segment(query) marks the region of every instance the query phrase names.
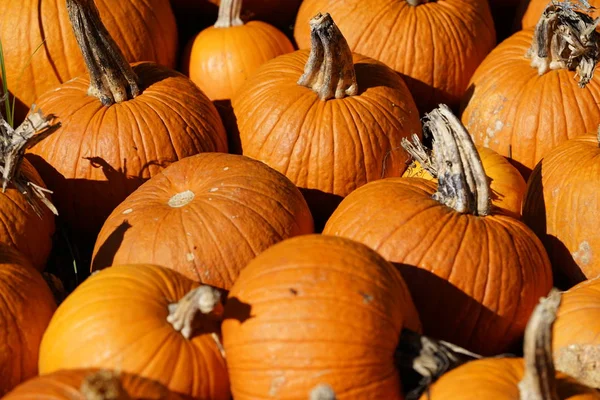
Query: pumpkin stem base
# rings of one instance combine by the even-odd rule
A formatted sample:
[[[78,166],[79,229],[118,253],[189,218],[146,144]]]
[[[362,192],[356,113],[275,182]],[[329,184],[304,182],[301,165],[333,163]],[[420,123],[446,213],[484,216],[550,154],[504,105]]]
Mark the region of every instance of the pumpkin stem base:
[[[219,7],[218,16],[216,23],[214,25],[215,28],[229,28],[235,26],[240,26],[244,24],[241,18],[242,0],[221,0]]]
[[[102,370],[86,377],[82,383],[80,390],[86,400],[132,400],[123,387],[117,373],[106,370]]]
[[[332,387],[327,384],[319,384],[310,391],[309,400],[336,400],[336,396],[335,392]]]
[[[166,320],[172,325],[175,330],[180,332],[187,339],[191,339],[200,328],[199,323],[202,315],[220,318],[223,313],[223,306],[221,302],[221,294],[219,290],[210,286],[202,285],[186,294],[178,303],[169,304],[169,314]],[[219,340],[216,340],[219,350],[223,353]]]
[[[57,210],[46,195],[52,192],[31,182],[22,174],[20,169],[25,152],[51,134],[60,127],[60,123],[55,123],[52,115],[46,116],[39,110],[31,113],[20,126],[14,129],[0,116],[0,165],[2,185],[2,189],[4,193],[10,183],[23,194],[37,215],[43,217],[42,207],[45,206],[58,216]]]

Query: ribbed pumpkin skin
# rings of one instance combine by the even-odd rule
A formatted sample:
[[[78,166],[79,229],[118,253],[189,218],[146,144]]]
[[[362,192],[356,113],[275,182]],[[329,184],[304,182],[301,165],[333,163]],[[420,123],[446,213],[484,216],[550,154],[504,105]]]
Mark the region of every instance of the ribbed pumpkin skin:
[[[0,25],[0,36],[3,44],[9,88],[18,100],[20,117],[24,117],[32,103],[41,95],[67,81],[87,73],[85,65],[70,24],[64,0],[2,0],[0,6],[0,15],[4,16]],[[168,0],[130,0],[117,3],[112,0],[95,0],[102,19],[109,32],[121,49],[129,62],[144,61],[151,61],[171,67],[175,66],[177,46],[177,34],[175,20]],[[37,51],[35,50],[45,39],[44,45]]]
[[[41,205],[42,217],[39,217],[23,195],[13,186],[9,185],[5,193],[0,194],[0,242],[8,245],[16,249],[29,259],[35,268],[40,271],[44,269],[52,248],[52,241],[55,230],[55,217],[47,207]],[[30,181],[44,188],[44,183],[37,172],[27,160],[22,160],[21,171]]]
[[[297,16],[294,35],[300,49],[308,48],[310,44],[310,28],[308,21],[318,12],[328,12],[342,31],[353,51],[377,59],[402,74],[421,112],[429,112],[441,102],[457,108],[468,86],[469,79],[477,67],[496,44],[494,25],[487,1],[475,0],[441,0],[413,7],[403,0],[304,0]]]
[[[307,398],[312,389],[319,384],[329,384],[336,393],[336,399],[402,399],[399,377],[394,365],[393,355],[403,326],[420,332],[419,320],[402,277],[389,263],[367,247],[346,239],[317,235],[310,235],[291,239],[275,245],[254,259],[242,272],[229,294],[223,325],[223,343],[225,348],[233,395],[236,400],[257,399],[290,399]]]
[[[274,244],[289,237],[313,233],[313,221],[307,205],[299,190],[281,174],[261,163],[243,156],[212,153],[207,153],[184,159],[166,169],[136,191],[114,210],[99,234],[94,253],[93,270],[124,263],[154,263],[172,268],[191,279],[229,290],[243,267],[258,254]],[[169,204],[174,195],[192,191],[194,196],[190,203],[180,207],[173,207]]]
[[[153,265],[131,265],[127,266],[115,266],[99,272],[86,280],[59,306],[44,335],[40,349],[39,368],[40,374],[48,374],[62,369],[103,368],[130,373],[158,381],[173,391],[198,398],[229,399],[229,389],[225,361],[210,333],[219,331],[207,321],[203,321],[207,327],[206,331],[188,341],[167,322],[168,306],[199,285],[170,269]]]
[[[294,48],[291,42],[281,31],[269,24],[259,21],[252,21],[243,25],[226,28],[209,27],[198,34],[191,44],[189,53],[183,63],[190,77],[211,100],[222,100],[231,99],[244,81],[255,72],[257,68],[271,59],[280,55],[293,52]]]
[[[523,376],[524,370],[523,358],[499,358],[497,359],[485,359],[473,361],[459,367],[445,374],[436,382],[430,386],[430,397],[426,394],[422,395],[421,400],[478,400],[483,399],[506,400],[514,400],[520,398],[518,385]],[[594,390],[583,386],[574,379],[563,374],[557,374],[556,382],[559,400],[600,400],[600,394]]]
[[[22,382],[37,375],[38,371],[38,352],[42,336],[55,310],[56,306],[52,293],[43,278],[25,257],[7,245],[0,243],[0,301],[3,305],[0,309],[0,397]]]
[[[310,89],[297,84],[308,58],[308,51],[298,51],[274,59],[263,65],[242,87],[232,101],[239,128],[243,154],[262,161],[284,174],[299,188],[309,189],[331,195],[343,197],[361,185],[384,176],[399,176],[405,171],[408,154],[399,146],[402,138],[421,131],[419,115],[411,95],[402,79],[390,69],[372,59],[354,54],[354,61],[359,91],[359,95],[323,101]],[[307,198],[312,210],[321,206],[321,201]]]
[[[527,7],[521,21],[522,23],[522,28],[531,28],[535,27],[548,4],[547,0],[522,0],[527,3]],[[600,14],[598,10],[600,7],[600,0],[588,0],[590,5],[596,8],[588,14],[593,18],[597,18]],[[578,4],[578,1],[573,3]]]
[[[174,161],[202,152],[227,152],[226,133],[217,111],[211,102],[187,77],[161,66],[150,63],[140,63],[133,68],[144,84],[143,93],[131,100],[105,108],[96,97],[86,95],[90,80],[86,77],[80,77],[64,84],[57,90],[46,93],[35,103],[47,114],[54,114],[62,124],[61,128],[30,150],[29,158],[46,183],[55,193],[53,198],[60,214],[76,232],[95,236],[112,210],[147,179],[157,174],[165,166]]]
[[[597,277],[600,273],[600,230],[600,201],[598,197],[600,190],[600,146],[595,135],[586,135],[569,140],[551,151],[536,167],[529,180],[523,211],[524,220],[542,240],[546,247],[553,266],[565,273],[572,283]]]
[[[521,211],[526,189],[526,182],[515,167],[504,157],[492,150],[484,147],[478,147],[477,150],[481,159],[482,164],[490,183],[492,203],[496,210],[517,219],[521,218]],[[414,166],[406,170],[402,177],[416,177],[437,182],[430,174],[419,165],[415,164]]]
[[[481,64],[471,79],[472,95],[466,99],[462,120],[477,145],[491,148],[500,154],[512,159],[526,179],[539,160],[560,143],[583,132],[595,131],[600,123],[600,79],[596,75],[585,88],[579,88],[573,71],[563,70],[554,70],[540,76],[537,70],[530,66],[530,60],[524,57],[531,44],[533,33],[532,28],[515,34],[499,45]]]
[[[88,376],[98,371],[94,369],[78,369],[76,370],[62,370],[46,375],[36,377],[20,385],[4,397],[3,400],[87,400],[85,396],[79,391],[83,380]],[[120,373],[120,380],[124,389],[132,400],[182,400],[180,396],[170,391],[164,386],[158,382],[127,373]]]
[[[390,261],[396,263],[408,285],[422,320],[425,334],[448,341],[484,355],[497,354],[511,349],[522,336],[529,317],[540,297],[546,295],[552,287],[551,267],[542,244],[524,224],[510,217],[499,215],[477,217],[470,214],[460,214],[432,199],[436,184],[416,178],[389,178],[368,184],[349,195],[340,205],[327,223],[323,233],[349,238],[368,245]]]

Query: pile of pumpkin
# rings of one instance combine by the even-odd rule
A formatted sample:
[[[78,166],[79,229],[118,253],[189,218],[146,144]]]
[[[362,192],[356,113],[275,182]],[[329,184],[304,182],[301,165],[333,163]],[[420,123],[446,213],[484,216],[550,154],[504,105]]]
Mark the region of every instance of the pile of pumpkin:
[[[321,399],[600,399],[600,279],[600,77],[593,74],[600,57],[600,35],[592,2],[429,0],[1,0],[0,33],[3,55],[4,118],[0,122],[0,221],[0,395],[7,399]]]

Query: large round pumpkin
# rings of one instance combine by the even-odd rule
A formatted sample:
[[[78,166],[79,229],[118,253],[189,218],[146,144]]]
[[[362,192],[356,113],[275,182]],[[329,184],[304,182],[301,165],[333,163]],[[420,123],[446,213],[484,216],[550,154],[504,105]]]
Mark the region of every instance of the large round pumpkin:
[[[79,77],[40,97],[35,103],[47,114],[54,114],[62,124],[60,129],[30,150],[30,159],[46,183],[55,193],[53,198],[60,214],[77,235],[94,237],[112,210],[142,183],[173,161],[205,151],[227,151],[226,133],[216,109],[205,95],[186,77],[165,67],[150,63],[143,63],[130,67],[104,28],[92,1],[67,0],[73,25],[90,71],[90,77]],[[90,25],[95,28],[83,29]]]
[[[446,103],[457,108],[467,88],[469,79],[477,67],[496,44],[494,25],[487,0],[445,0],[441,1],[413,0],[304,0],[297,16],[294,35],[299,47],[307,49],[310,45],[310,33],[307,23],[314,14],[321,11],[330,13],[346,37],[352,51],[377,59],[403,75],[421,113],[429,111],[440,103]]]
[[[329,385],[340,399],[402,399],[399,377],[394,364],[394,353],[403,327],[419,331],[420,323],[404,281],[394,267],[375,252],[363,245],[346,239],[320,235],[307,235],[287,240],[272,247],[253,260],[242,272],[229,294],[225,309],[223,327],[223,340],[232,387],[232,393],[236,400],[257,399],[291,399],[308,398],[312,390],[319,385]]]
[[[158,382],[127,373],[118,373],[106,370],[84,369],[62,370],[49,374],[36,377],[20,385],[3,397],[3,400],[33,400],[37,399],[52,400],[115,400],[125,399],[132,400],[182,400],[180,396],[170,391],[164,386]]]
[[[591,28],[585,37],[573,41],[570,36],[578,36],[579,32],[570,33],[572,15],[559,6],[550,5],[542,18],[537,31],[532,28],[516,33],[498,46],[481,64],[471,79],[471,92],[465,99],[462,121],[473,136],[477,145],[487,147],[512,160],[526,179],[539,160],[560,143],[570,138],[596,129],[600,121],[600,78],[592,76],[599,52],[599,40],[592,21],[581,14],[575,16],[583,26]],[[587,43],[587,47],[567,46],[561,54],[548,50],[545,45],[567,40],[577,44],[580,40]]]
[[[38,352],[42,336],[56,307],[52,293],[41,275],[24,256],[5,244],[0,243],[0,301],[2,305],[0,312],[0,397],[20,383],[37,375],[38,371]]]
[[[350,238],[370,246],[390,261],[396,263],[408,285],[423,323],[424,333],[485,355],[495,354],[511,349],[520,340],[529,316],[539,297],[545,295],[552,286],[552,275],[548,257],[539,239],[521,222],[511,217],[496,213],[490,207],[489,184],[475,148],[468,134],[446,106],[427,115],[426,128],[434,133],[434,149],[439,178],[438,184],[417,178],[389,178],[370,183],[356,190],[344,199],[325,226],[323,233]]]
[[[313,221],[307,205],[298,189],[284,176],[262,163],[243,156],[214,153],[206,153],[184,159],[172,165],[142,186],[115,209],[102,228],[96,243],[92,270],[125,263],[152,263],[168,266],[194,280],[226,289],[230,288],[242,268],[258,254],[279,241],[293,236],[313,233]]]
[[[318,14],[312,21],[313,39],[311,51],[299,51],[273,59],[265,64],[243,85],[232,101],[239,128],[243,154],[260,160],[286,175],[294,184],[303,189],[318,226],[327,218],[342,198],[361,185],[386,176],[398,176],[404,172],[408,155],[400,146],[401,139],[413,133],[420,133],[419,115],[412,98],[402,78],[389,68],[375,60],[350,52],[346,42],[329,15]]]
[[[3,15],[0,31],[6,63],[7,80],[10,91],[16,96],[18,109],[17,120],[22,119],[36,99],[44,93],[86,72],[85,64],[72,33],[65,5],[65,0],[2,0],[0,6],[0,15]],[[175,20],[168,0],[127,0],[116,5],[113,0],[95,0],[106,27],[123,51],[124,55],[129,62],[142,61],[152,61],[171,67],[175,66],[177,46],[177,34]]]
[[[40,348],[39,366],[40,374],[47,374],[63,369],[96,368],[114,369],[159,381],[173,391],[196,398],[229,399],[229,386],[225,362],[218,344],[219,324],[208,316],[190,312],[190,316],[195,318],[196,331],[180,332],[173,317],[179,318],[177,308],[189,306],[187,294],[199,285],[170,269],[151,265],[132,265],[128,266],[114,266],[91,276],[85,281],[59,306],[44,335]]]

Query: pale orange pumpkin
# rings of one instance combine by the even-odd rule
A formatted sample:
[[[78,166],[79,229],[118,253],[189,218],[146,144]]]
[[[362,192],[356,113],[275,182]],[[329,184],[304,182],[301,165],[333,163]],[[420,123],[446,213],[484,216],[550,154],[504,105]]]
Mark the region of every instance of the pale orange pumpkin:
[[[0,4],[0,13],[3,17],[0,30],[6,63],[7,82],[10,90],[17,98],[17,121],[21,121],[35,100],[44,93],[70,80],[86,73],[86,68],[75,38],[72,34],[64,0],[2,0]],[[117,4],[111,0],[95,0],[106,27],[122,50],[126,59],[130,62],[143,61],[152,61],[171,67],[175,66],[177,46],[177,35],[175,19],[168,0],[127,0]]]
[[[46,330],[40,347],[39,366],[40,374],[48,374],[64,369],[101,368],[121,371],[158,381],[173,391],[188,396],[221,400],[229,400],[229,385],[224,357],[221,352],[219,341],[220,323],[209,315],[204,315],[196,309],[206,303],[201,295],[212,294],[214,290],[206,286],[200,287],[210,289],[207,293],[197,291],[199,285],[170,269],[152,265],[113,266],[95,274],[82,283],[59,307]],[[193,330],[189,324],[194,321]]]
[[[358,189],[345,198],[326,224],[323,233],[349,238],[370,246],[390,261],[396,263],[408,285],[422,320],[425,334],[447,341],[484,355],[489,355],[512,350],[521,338],[530,314],[540,296],[546,295],[552,286],[552,274],[550,262],[541,242],[525,224],[511,217],[496,212],[491,208],[489,184],[478,154],[469,134],[446,106],[426,115],[425,129],[433,133],[435,162],[439,178],[437,184],[419,178],[389,178],[372,182]]]
[[[439,1],[417,0],[304,0],[299,10],[294,31],[294,36],[300,49],[310,48],[310,32],[307,23],[316,12],[329,12],[346,37],[352,51],[378,60],[403,75],[421,113],[428,112],[440,103],[445,103],[456,109],[467,89],[470,77],[481,62],[496,44],[494,25],[487,0],[447,0]]]
[[[95,246],[92,270],[97,270],[114,264],[153,263],[170,267],[191,279],[229,290],[241,269],[258,254],[274,244],[289,237],[313,233],[313,221],[307,205],[299,190],[284,176],[260,162],[238,155],[206,153],[190,157],[173,164],[139,188],[113,211],[102,228]]]
[[[0,301],[3,305],[0,310],[0,397],[22,382],[37,375],[38,371],[38,353],[43,334],[56,307],[52,293],[40,273],[34,269],[30,262],[21,254],[7,245],[0,243]]]
[[[241,273],[229,294],[225,308],[223,326],[223,344],[226,352],[233,396],[236,400],[265,399],[307,399],[316,386],[327,385],[342,399],[402,399],[399,376],[394,363],[394,354],[403,327],[419,332],[420,322],[405,284],[397,270],[374,251],[359,243],[346,239],[322,235],[306,235],[284,241],[270,248],[253,260]]]
[[[258,21],[243,22],[240,16],[244,2],[240,0],[223,0],[220,5],[218,18],[215,24],[199,33],[189,44],[184,55],[182,66],[193,82],[212,100],[224,100],[231,99],[244,81],[255,72],[258,67],[271,59],[283,54],[294,52],[293,45],[283,33],[273,26],[264,22]]]

